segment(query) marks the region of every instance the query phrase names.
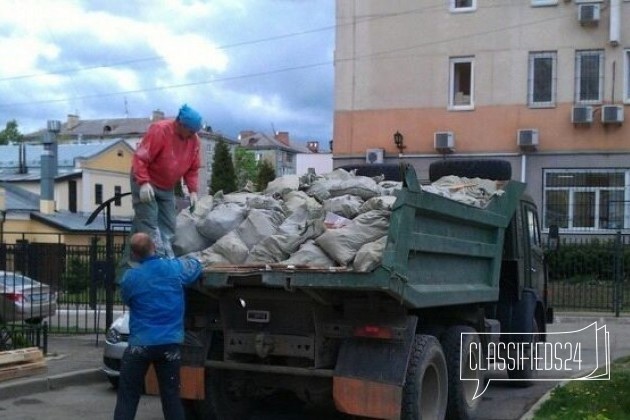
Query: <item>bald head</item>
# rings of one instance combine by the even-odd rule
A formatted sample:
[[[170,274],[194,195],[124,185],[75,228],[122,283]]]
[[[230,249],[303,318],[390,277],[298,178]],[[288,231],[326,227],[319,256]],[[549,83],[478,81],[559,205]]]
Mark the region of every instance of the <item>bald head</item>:
[[[148,234],[144,233],[137,233],[131,236],[130,243],[131,251],[137,260],[141,260],[150,256],[154,254],[155,250],[155,246],[152,240]]]

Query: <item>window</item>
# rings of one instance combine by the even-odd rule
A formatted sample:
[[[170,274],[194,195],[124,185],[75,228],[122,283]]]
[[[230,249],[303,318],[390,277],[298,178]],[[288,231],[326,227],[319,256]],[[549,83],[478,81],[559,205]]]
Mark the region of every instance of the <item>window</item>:
[[[101,184],[95,184],[95,204],[102,204],[103,202],[103,185]]]
[[[449,99],[449,108],[456,109],[471,109],[474,107],[473,96],[474,76],[473,67],[473,57],[450,58],[450,76]]]
[[[477,0],[449,0],[450,2],[449,10],[452,12],[467,12],[476,10],[476,4]]]
[[[70,180],[68,184],[68,210],[72,213],[76,213],[77,211],[77,182],[73,180]]]
[[[630,103],[630,50],[625,50],[624,53],[624,92],[623,99],[625,103]]]
[[[554,224],[561,228],[579,230],[612,229],[616,230],[630,227],[630,196],[630,170],[583,170],[568,169],[564,170],[546,170],[544,176],[544,224],[546,228]]]
[[[115,200],[114,201],[114,205],[120,207],[121,205],[121,201],[120,194],[122,193],[122,189],[121,186],[115,186],[114,189]]]
[[[600,50],[593,50],[589,51],[580,51],[576,52],[576,66],[575,101],[583,103],[598,103],[602,101],[603,81],[603,73],[604,53]]]
[[[525,210],[527,227],[527,231],[528,233],[530,246],[541,247],[541,241],[537,215],[534,209],[528,206]]]
[[[556,52],[538,52],[529,54],[528,89],[528,105],[531,107],[551,107],[555,106],[556,100],[556,67],[557,57]]]

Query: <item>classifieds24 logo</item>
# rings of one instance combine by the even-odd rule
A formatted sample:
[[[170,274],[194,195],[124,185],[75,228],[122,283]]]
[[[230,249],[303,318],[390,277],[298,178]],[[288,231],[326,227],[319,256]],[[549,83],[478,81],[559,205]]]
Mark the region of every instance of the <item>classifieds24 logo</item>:
[[[473,400],[483,395],[492,381],[547,381],[570,380],[610,380],[610,357],[609,334],[605,325],[599,326],[595,322],[579,330],[563,332],[533,333],[501,333],[503,340],[476,340],[473,336],[492,335],[493,333],[461,332],[460,357],[460,380],[465,381],[477,381],[477,386]]]

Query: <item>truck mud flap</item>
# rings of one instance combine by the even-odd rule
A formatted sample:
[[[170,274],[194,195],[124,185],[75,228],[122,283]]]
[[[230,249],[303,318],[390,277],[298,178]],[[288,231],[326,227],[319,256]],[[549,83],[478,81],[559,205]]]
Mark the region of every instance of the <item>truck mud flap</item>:
[[[353,338],[345,340],[341,346],[334,371],[333,382],[333,397],[336,408],[340,411],[352,415],[376,418],[391,419],[399,417],[402,401],[402,395],[408,364],[418,319],[414,316],[409,316],[407,320],[407,326],[403,340],[396,341],[360,338]]]

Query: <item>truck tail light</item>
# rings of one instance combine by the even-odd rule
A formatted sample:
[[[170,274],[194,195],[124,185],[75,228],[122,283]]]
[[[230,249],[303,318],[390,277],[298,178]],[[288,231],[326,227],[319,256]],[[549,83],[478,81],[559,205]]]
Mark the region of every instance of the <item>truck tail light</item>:
[[[369,324],[365,325],[359,326],[354,329],[354,336],[359,337],[371,338],[382,339],[390,339],[394,338],[394,332],[392,328],[378,325]]]

